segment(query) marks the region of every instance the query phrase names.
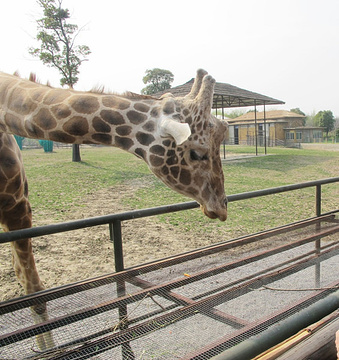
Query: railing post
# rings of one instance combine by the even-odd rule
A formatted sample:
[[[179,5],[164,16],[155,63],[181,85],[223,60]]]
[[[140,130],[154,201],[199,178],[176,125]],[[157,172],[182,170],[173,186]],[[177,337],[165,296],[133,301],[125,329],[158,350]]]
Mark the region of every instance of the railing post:
[[[316,216],[319,217],[321,216],[321,185],[319,184],[317,185],[316,186]],[[320,268],[320,264],[318,261],[315,265],[315,287],[320,287],[321,272]],[[315,242],[315,251],[317,255],[319,255],[321,250],[321,239],[317,239]],[[321,229],[321,224],[319,221],[316,225],[316,231],[320,231]]]
[[[321,216],[321,185],[319,184],[317,185],[316,186],[316,216]]]
[[[119,220],[113,220],[113,222],[109,224],[111,242],[112,240],[114,247],[115,269],[116,272],[122,271],[124,270],[123,249],[122,240],[121,225],[121,221]]]
[[[122,243],[121,220],[114,220],[109,224],[110,238],[114,245],[115,271],[119,272],[124,270],[123,247]],[[119,329],[123,330],[128,327],[128,314],[127,305],[123,304],[119,307]],[[135,358],[133,351],[129,342],[125,342],[121,344],[122,350],[122,360],[134,360]],[[126,286],[124,280],[118,280],[116,284],[117,288],[117,296],[121,297],[126,295]]]

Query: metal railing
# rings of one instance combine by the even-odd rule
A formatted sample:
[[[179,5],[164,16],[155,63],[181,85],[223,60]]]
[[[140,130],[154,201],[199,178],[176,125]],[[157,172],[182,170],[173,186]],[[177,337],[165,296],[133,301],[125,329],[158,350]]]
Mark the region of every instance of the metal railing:
[[[198,208],[200,205],[194,201],[181,203],[151,208],[131,211],[79,220],[19,230],[8,232],[0,233],[0,244],[14,241],[26,238],[30,238],[91,227],[107,224],[109,225],[110,237],[114,244],[115,270],[120,271],[124,270],[121,224],[124,221],[180,211]],[[321,215],[321,189],[322,185],[339,182],[339,177],[333,177],[324,179],[294,184],[235,194],[228,196],[228,203],[264,196],[282,193],[306,188],[315,187],[316,191],[315,196],[315,212],[317,217]]]
[[[24,238],[30,238],[57,233],[69,231],[106,224],[109,225],[110,237],[114,244],[115,270],[119,273],[110,274],[111,282],[116,282],[117,288],[117,299],[111,300],[116,302],[118,310],[120,329],[126,332],[128,327],[123,321],[127,316],[127,307],[128,303],[124,300],[126,293],[125,281],[140,281],[135,286],[141,286],[144,292],[137,293],[139,297],[150,291],[145,282],[133,275],[139,275],[140,268],[132,268],[125,271],[122,241],[122,222],[134,219],[198,208],[200,205],[196,202],[192,201],[183,203],[132,211],[68,222],[9,232],[0,234],[0,243],[4,243],[18,240]],[[233,202],[282,193],[307,188],[315,188],[315,213],[316,217],[309,220],[309,222],[315,223],[323,217],[330,216],[339,212],[339,209],[332,209],[331,213],[322,214],[322,186],[335,183],[339,183],[339,177],[331,178],[283,186],[236,194],[228,196],[228,201]],[[165,294],[173,297],[178,296],[174,300],[181,304],[183,300],[178,295],[173,292],[167,294],[166,291],[178,288],[179,286],[196,281],[203,275],[210,276],[209,273],[214,275],[219,271],[225,271],[225,268],[235,267],[235,263],[231,263],[215,268],[205,270],[204,274],[200,272],[187,278],[176,280],[177,284],[170,282],[161,286],[161,294]],[[205,248],[188,252],[171,258],[163,259],[161,267],[177,264],[184,260],[186,261],[214,253],[214,249],[208,246],[208,252]],[[67,286],[70,295],[71,294],[81,291],[83,283],[64,285],[59,288],[47,290],[43,292],[39,295],[41,301],[49,301],[49,297],[56,297],[56,291],[61,296],[65,295],[64,291]],[[325,249],[320,247],[320,240],[322,236],[338,230],[338,226],[334,229],[328,229],[322,233],[318,233],[307,238],[296,242],[295,246],[313,241],[315,243],[315,247],[311,254],[316,254]],[[258,233],[251,236],[247,236],[247,240],[242,238],[229,242],[225,242],[213,245],[216,248],[233,248],[238,245],[251,242],[260,238],[260,234]],[[243,263],[247,264],[269,254],[274,254],[290,247],[290,243],[253,256],[252,257],[238,260],[238,265]],[[49,329],[52,330],[69,323],[73,323],[79,319],[72,314],[67,321],[66,318],[58,319],[51,319],[49,325]],[[220,294],[212,290],[211,293],[205,293],[202,302],[206,301],[207,306],[209,301],[214,301],[218,298],[223,299],[224,293],[229,290],[225,288]],[[310,261],[308,266],[315,266],[315,283],[317,287],[320,282],[320,263],[316,256]],[[121,344],[122,349],[123,359],[131,359],[130,341]],[[21,302],[21,307],[27,307],[32,305],[36,299],[32,295],[19,299]],[[17,331],[20,335],[21,340],[32,336],[30,329],[28,331],[21,329]],[[330,307],[321,303],[319,316],[326,315]],[[87,313],[85,309],[76,315],[80,318],[93,316],[93,313]],[[7,341],[16,342],[17,333],[5,335]],[[219,356],[231,356],[224,359],[233,359],[237,348]],[[269,230],[272,236],[275,233],[282,233],[284,230],[284,226]],[[188,303],[187,307],[198,306],[200,303],[200,297]],[[150,271],[153,265],[143,264],[143,273]],[[41,328],[37,329],[39,325],[35,325],[36,333],[43,333],[45,324],[42,324]],[[250,285],[246,291],[256,286],[252,279],[248,281]],[[139,301],[136,296],[129,295],[129,301]],[[295,271],[293,267],[286,267],[286,274]],[[259,276],[257,285],[261,287],[263,279],[262,276]],[[266,270],[274,270],[281,265],[274,264],[272,268]],[[334,306],[338,305],[338,297],[336,294]],[[247,352],[249,347],[246,342],[243,346]],[[267,335],[265,331],[262,337],[264,343]],[[291,328],[290,322],[285,326],[286,330]],[[274,337],[274,341],[280,341],[282,337]],[[298,229],[298,223],[294,223],[293,227]],[[282,273],[281,270],[276,275],[280,277]],[[129,271],[128,278],[123,275]],[[263,347],[254,350],[261,351]],[[297,321],[300,326],[300,320],[298,317]],[[288,265],[289,261],[282,263]],[[143,324],[134,326],[145,326]],[[272,338],[270,332],[268,337]],[[155,286],[155,288],[160,288],[160,286]],[[97,306],[94,311],[98,311]],[[211,348],[211,353],[215,350]],[[8,309],[11,305],[7,304]],[[252,350],[251,354],[255,355]],[[102,311],[106,311],[103,307]],[[291,319],[295,322],[295,318]]]

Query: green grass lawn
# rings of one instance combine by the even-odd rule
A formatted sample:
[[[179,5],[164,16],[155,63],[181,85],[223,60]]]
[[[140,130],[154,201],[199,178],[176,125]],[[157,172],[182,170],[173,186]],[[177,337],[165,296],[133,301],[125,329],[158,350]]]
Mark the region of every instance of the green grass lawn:
[[[45,153],[41,150],[23,150],[24,163],[29,182],[30,196],[34,216],[41,218],[47,213],[52,214],[56,222],[64,220],[63,213],[65,208],[83,206],[83,199],[101,189],[110,188],[120,184],[147,184],[147,186],[136,186],[136,191],[133,196],[124,197],[120,199],[132,209],[139,209],[191,200],[169,189],[149,171],[146,164],[141,160],[116,148],[105,147],[81,148],[82,163],[71,163],[71,149],[55,149],[55,153]],[[276,148],[268,148],[270,156],[263,156],[234,161],[228,161],[224,164],[225,186],[227,194],[232,194],[325,178],[339,176],[339,152],[312,150]],[[224,223],[206,218],[199,210],[188,211],[159,216],[159,220],[178,227],[183,231],[193,231],[201,234],[219,230],[221,234],[233,236],[254,232],[315,215],[314,189],[305,189],[288,193],[230,203],[228,220]],[[323,186],[323,212],[339,208],[339,183]],[[249,147],[231,146],[227,148],[232,154],[241,153],[254,153],[254,149]]]

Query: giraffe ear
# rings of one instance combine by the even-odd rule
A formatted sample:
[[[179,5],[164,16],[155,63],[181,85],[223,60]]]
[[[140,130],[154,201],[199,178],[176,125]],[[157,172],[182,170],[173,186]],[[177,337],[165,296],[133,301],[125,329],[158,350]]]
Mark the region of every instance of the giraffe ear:
[[[180,123],[174,120],[167,118],[161,122],[160,133],[160,135],[164,137],[170,136],[173,137],[177,145],[181,145],[184,141],[188,139],[191,134],[190,126],[186,123]]]

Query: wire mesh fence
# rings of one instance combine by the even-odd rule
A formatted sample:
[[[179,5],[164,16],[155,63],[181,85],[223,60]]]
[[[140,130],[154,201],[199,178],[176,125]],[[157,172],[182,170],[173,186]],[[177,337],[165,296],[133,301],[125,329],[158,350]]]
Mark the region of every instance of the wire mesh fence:
[[[273,328],[278,323],[290,318],[318,302],[338,293],[339,228],[338,209],[332,212],[262,232],[223,242],[183,254],[127,269],[118,272],[7,301],[0,304],[0,359],[6,359],[210,359],[243,342]],[[34,323],[30,307],[47,304],[49,318],[38,324]],[[37,337],[45,337],[47,332],[54,339],[51,349],[42,352],[37,345]],[[119,238],[119,231],[111,231]]]

